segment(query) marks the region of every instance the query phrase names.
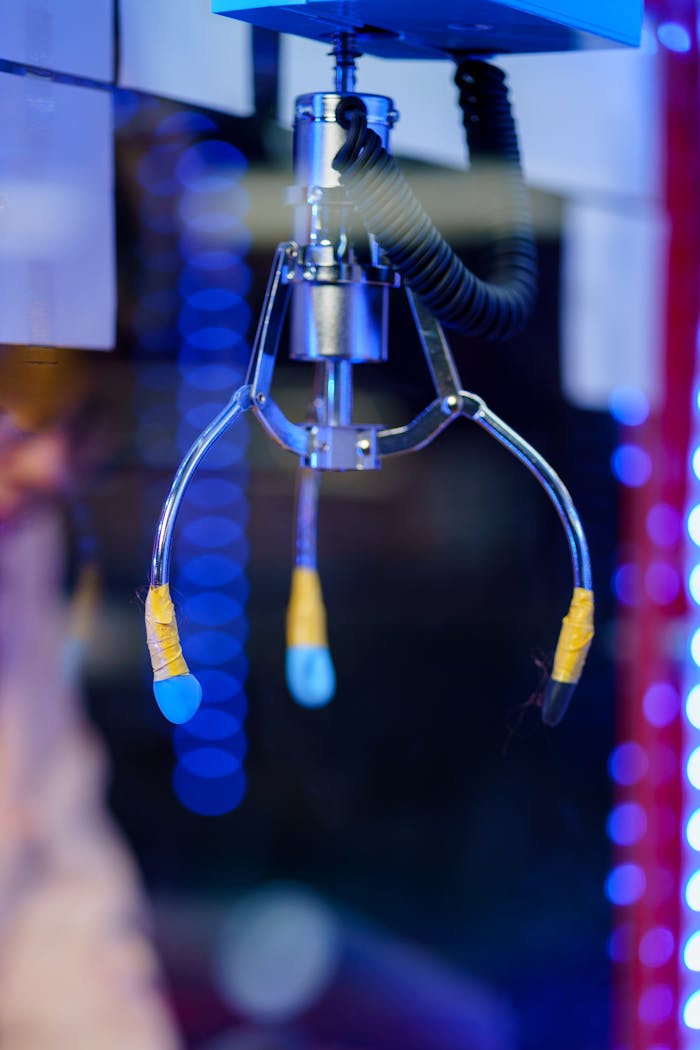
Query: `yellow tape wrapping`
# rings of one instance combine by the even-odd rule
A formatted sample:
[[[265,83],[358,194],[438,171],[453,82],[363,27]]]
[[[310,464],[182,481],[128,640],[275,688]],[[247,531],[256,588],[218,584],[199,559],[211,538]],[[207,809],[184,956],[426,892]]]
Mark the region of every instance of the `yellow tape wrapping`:
[[[326,618],[318,572],[312,568],[296,567],[293,571],[291,591],[286,621],[287,647],[302,646],[316,646],[327,647]]]
[[[594,634],[594,599],[593,592],[584,588],[575,588],[569,610],[563,620],[554,660],[554,664],[551,677],[555,681],[564,683],[575,684],[580,678]]]
[[[150,588],[146,600],[145,615],[147,640],[155,681],[162,681],[178,675],[187,675],[189,671],[182,653],[173,603],[171,599],[168,584]]]

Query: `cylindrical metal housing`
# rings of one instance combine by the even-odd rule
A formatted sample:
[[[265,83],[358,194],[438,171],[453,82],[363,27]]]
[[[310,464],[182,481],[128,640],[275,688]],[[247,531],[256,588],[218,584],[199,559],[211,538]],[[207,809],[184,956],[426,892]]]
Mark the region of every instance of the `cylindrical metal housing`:
[[[296,184],[301,186],[338,187],[340,183],[338,174],[332,167],[332,160],[346,139],[346,131],[337,123],[336,110],[342,98],[356,97],[363,103],[367,111],[368,125],[379,135],[383,146],[388,147],[388,132],[398,118],[392,100],[384,96],[355,93],[351,96],[334,93],[318,92],[297,97],[295,104],[294,143],[294,168]]]
[[[344,143],[347,132],[337,121],[336,110],[341,99],[351,97],[337,93],[313,93],[296,99],[294,133],[294,163],[296,194],[293,229],[294,239],[300,248],[304,277],[293,289],[291,328],[291,358],[311,361],[338,359],[359,363],[385,360],[387,355],[388,308],[388,287],[373,281],[364,271],[379,263],[376,246],[364,230],[342,190],[339,175],[332,167],[333,158]],[[365,105],[369,125],[379,136],[384,146],[388,147],[389,131],[397,118],[392,99],[382,96],[353,93]]]

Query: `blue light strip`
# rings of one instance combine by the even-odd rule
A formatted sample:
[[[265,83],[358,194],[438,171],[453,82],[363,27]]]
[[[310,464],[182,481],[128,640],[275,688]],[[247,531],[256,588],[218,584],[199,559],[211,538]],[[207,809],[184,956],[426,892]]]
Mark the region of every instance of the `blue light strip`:
[[[123,92],[125,120],[149,113],[153,142],[142,158],[136,174],[143,193],[141,209],[144,280],[145,287],[135,310],[134,327],[138,347],[137,441],[143,461],[171,476],[179,458],[242,382],[250,350],[244,337],[251,318],[245,298],[251,275],[244,261],[250,238],[243,221],[248,200],[239,182],[248,165],[239,150],[221,139],[215,120],[204,114],[172,109],[157,100],[137,100]],[[245,656],[248,547],[244,531],[247,518],[247,422],[242,420],[224,436],[210,452],[190,486],[180,513],[172,576],[172,595],[178,607],[181,639],[187,662],[203,686],[203,705],[191,721],[174,729],[175,764],[172,783],[177,797],[188,809],[203,815],[220,815],[238,807],[247,786],[242,764],[248,747],[243,725],[248,704],[243,687],[248,669]],[[161,482],[152,506],[145,509],[151,532],[164,494]],[[178,347],[177,362],[172,362],[172,347]]]
[[[614,845],[614,864],[606,882],[606,894],[615,907],[609,949],[611,960],[620,966],[616,983],[616,1050],[672,1050],[665,1037],[676,1027],[676,965],[677,955],[674,890],[675,877],[669,866],[667,843],[673,835],[673,816],[667,802],[675,764],[675,754],[664,742],[664,737],[678,720],[680,703],[676,686],[664,677],[665,660],[636,663],[634,650],[650,624],[665,623],[681,592],[682,580],[673,557],[680,536],[681,518],[677,511],[660,500],[659,477],[648,450],[653,446],[654,420],[648,424],[649,404],[638,390],[616,390],[610,398],[610,412],[623,429],[620,445],[612,457],[612,470],[627,492],[623,494],[626,522],[622,543],[623,561],[613,575],[613,589],[622,611],[618,629],[627,641],[622,692],[625,705],[622,715],[623,738],[611,755],[609,767],[615,786],[615,804],[608,819],[608,834]]]
[[[247,421],[241,421],[212,448],[192,484],[182,511],[173,580],[182,611],[181,638],[189,665],[203,686],[203,705],[190,722],[174,729],[177,760],[173,775],[174,790],[183,805],[199,814],[216,815],[231,811],[241,802],[247,787],[242,763],[248,746],[243,724],[247,706],[243,685],[248,670],[245,655],[247,582],[243,571],[249,554],[244,529],[247,517],[245,452],[248,434]],[[182,264],[177,321],[180,341],[177,446],[182,455],[243,380],[250,350],[244,336],[251,320],[245,297],[251,278],[243,260],[250,238],[241,221],[247,202],[239,182],[248,164],[236,148],[212,135],[185,149],[174,168],[179,185],[178,212]]]

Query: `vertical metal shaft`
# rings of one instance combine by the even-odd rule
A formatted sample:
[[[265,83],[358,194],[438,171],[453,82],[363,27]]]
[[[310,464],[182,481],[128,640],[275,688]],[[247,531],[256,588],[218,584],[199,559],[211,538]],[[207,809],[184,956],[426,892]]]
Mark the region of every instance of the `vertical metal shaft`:
[[[324,374],[323,378],[324,386],[324,393],[322,413],[324,417],[318,421],[325,425],[350,425],[352,421],[353,395],[352,376],[352,363],[346,359],[326,360],[323,364]]]
[[[351,93],[355,91],[356,77],[356,65],[355,60],[360,54],[355,45],[354,33],[349,32],[342,32],[335,35],[332,55],[335,59],[335,89],[338,94]]]

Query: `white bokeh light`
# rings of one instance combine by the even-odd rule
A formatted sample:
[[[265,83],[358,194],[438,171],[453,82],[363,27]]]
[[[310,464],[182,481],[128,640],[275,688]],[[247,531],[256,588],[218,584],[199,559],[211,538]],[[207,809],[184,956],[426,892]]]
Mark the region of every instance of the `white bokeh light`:
[[[690,650],[691,656],[696,665],[700,668],[700,628],[694,632],[694,633],[691,639],[690,646]]]
[[[700,870],[691,875],[687,883],[685,893],[685,897],[688,907],[695,911],[700,911]]]
[[[692,688],[687,697],[686,702],[686,716],[691,725],[700,730],[700,685],[697,685]]]
[[[700,789],[700,747],[696,747],[691,753],[688,758],[686,770],[687,777],[691,785],[697,789]]]
[[[700,505],[696,505],[691,510],[688,517],[687,526],[689,534],[694,543],[700,546]]]
[[[689,817],[686,827],[686,838],[690,846],[695,850],[700,851],[700,810],[695,810]]]
[[[688,1028],[695,1030],[700,1030],[700,992],[694,992],[688,999],[685,1004],[683,1012],[683,1021]]]
[[[683,960],[686,968],[694,972],[700,972],[700,932],[696,932],[689,937],[685,945],[683,953]]]

